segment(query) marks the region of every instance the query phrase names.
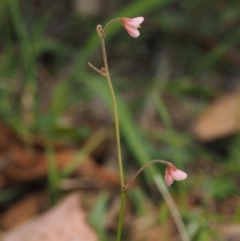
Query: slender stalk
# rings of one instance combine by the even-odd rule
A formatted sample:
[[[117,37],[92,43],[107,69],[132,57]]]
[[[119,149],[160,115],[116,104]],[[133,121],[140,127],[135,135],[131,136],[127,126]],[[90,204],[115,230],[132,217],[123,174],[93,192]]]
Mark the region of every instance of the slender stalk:
[[[112,102],[113,106],[114,118],[115,124],[116,140],[117,148],[118,164],[119,166],[120,182],[122,188],[124,185],[124,178],[122,160],[121,153],[120,134],[119,127],[119,123],[117,107],[116,101],[113,88],[111,81],[108,65],[107,57],[106,52],[105,44],[104,39],[102,34],[101,40],[102,52],[103,58],[106,77],[109,88],[111,95]]]
[[[123,223],[123,218],[125,202],[125,193],[122,188],[124,185],[124,177],[122,161],[121,152],[120,134],[119,127],[119,121],[118,116],[117,105],[113,87],[111,81],[108,65],[106,50],[104,39],[107,28],[113,23],[117,21],[119,21],[119,19],[115,19],[111,21],[110,21],[102,31],[101,26],[98,29],[98,33],[100,37],[102,49],[102,53],[104,65],[104,74],[106,78],[111,95],[112,102],[114,115],[115,128],[116,138],[117,151],[119,170],[120,179],[121,191],[121,199],[118,224],[117,235],[117,239],[115,240],[119,241],[121,240],[121,236]],[[93,68],[95,71],[100,72],[96,69]]]
[[[121,201],[120,205],[119,218],[118,222],[117,237],[116,241],[120,241],[121,239],[121,234],[123,223],[123,218],[125,203],[125,199],[126,193],[122,191],[121,192]]]
[[[98,73],[104,76],[105,76],[107,75],[100,70],[94,66],[90,63],[88,63],[89,67],[91,68]]]
[[[169,162],[162,160],[153,160],[151,161],[150,161],[141,167],[132,177],[127,184],[123,186],[123,192],[126,192],[130,187],[138,175],[148,166],[155,163],[159,163],[167,165],[169,164]]]
[[[101,39],[102,38],[103,40],[105,37],[106,32],[108,28],[111,24],[115,22],[120,21],[120,18],[118,18],[111,20],[105,27],[103,30]]]

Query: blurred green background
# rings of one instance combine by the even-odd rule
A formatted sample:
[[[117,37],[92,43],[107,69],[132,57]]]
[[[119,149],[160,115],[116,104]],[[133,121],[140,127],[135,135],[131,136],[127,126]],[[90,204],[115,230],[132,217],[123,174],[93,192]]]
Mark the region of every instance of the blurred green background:
[[[193,128],[203,110],[208,107],[213,100],[226,94],[236,94],[239,86],[240,66],[240,1],[206,0],[152,0],[120,1],[96,0],[92,1],[80,0],[55,0],[51,1],[39,0],[0,0],[0,122],[12,128],[31,149],[31,136],[37,136],[44,139],[49,162],[48,181],[46,185],[49,189],[52,200],[57,202],[60,197],[59,182],[72,175],[79,162],[74,160],[64,169],[60,171],[55,167],[52,143],[57,139],[66,146],[77,147],[90,138],[96,139],[100,129],[105,128],[114,147],[113,121],[111,115],[111,105],[105,79],[90,69],[86,63],[90,62],[101,69],[103,64],[101,55],[100,42],[95,29],[97,24],[104,25],[113,18],[144,16],[139,38],[132,39],[119,22],[112,25],[106,35],[106,44],[111,75],[118,102],[125,174],[129,176],[142,165],[151,159],[162,159],[171,161],[179,168],[188,173],[188,177],[184,182],[174,183],[169,190],[176,202],[192,241],[211,240],[227,240],[228,234],[219,234],[216,227],[240,224],[239,192],[240,156],[238,128],[205,140],[194,132]],[[153,214],[152,209],[156,212],[146,230],[151,230],[152,226],[162,227],[161,231],[173,222],[171,216],[159,190],[153,180],[156,175],[164,176],[164,167],[158,165],[148,169],[139,178],[140,185],[133,188],[128,196],[132,220]],[[114,231],[99,222],[94,222],[96,215],[106,217],[111,191],[106,195],[100,190],[96,198],[96,206],[91,208],[90,222],[97,231],[102,240],[114,240]],[[22,195],[21,189],[26,183],[7,186],[0,191],[0,203],[4,211],[9,202]],[[146,237],[141,239],[126,225],[124,230],[125,240],[151,240]],[[106,149],[96,162],[103,167],[110,150]],[[96,142],[84,149],[86,156],[95,150]],[[229,119],[227,108],[222,108],[223,117]],[[3,146],[1,148],[2,157],[6,154]]]

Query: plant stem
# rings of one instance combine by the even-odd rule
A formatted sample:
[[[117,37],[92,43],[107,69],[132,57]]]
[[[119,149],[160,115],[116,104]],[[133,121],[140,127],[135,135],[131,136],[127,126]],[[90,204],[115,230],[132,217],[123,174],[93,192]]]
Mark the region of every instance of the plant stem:
[[[106,32],[108,28],[111,24],[115,22],[120,21],[120,18],[115,18],[117,19],[114,19],[107,23],[107,24],[103,30],[101,38],[102,39],[104,40]]]
[[[101,41],[103,59],[105,71],[105,75],[111,95],[114,117],[115,127],[116,137],[117,153],[118,159],[119,171],[121,190],[121,199],[118,224],[117,235],[117,239],[115,240],[119,241],[121,240],[121,236],[123,223],[123,219],[125,200],[125,193],[122,188],[124,185],[124,177],[122,161],[121,152],[120,134],[119,127],[119,123],[117,107],[116,99],[111,81],[108,65],[107,57],[104,39],[107,28],[109,27],[111,23],[118,21],[120,19],[115,19],[108,23],[102,32],[103,33],[99,32],[99,34]]]
[[[116,241],[120,241],[121,239],[121,234],[123,223],[124,205],[125,207],[125,197],[126,193],[122,191],[121,192],[121,201],[120,205],[119,218],[118,222],[117,237]]]
[[[163,160],[153,160],[151,161],[150,161],[144,165],[135,173],[127,184],[123,186],[123,192],[126,192],[130,187],[138,175],[148,166],[155,163],[159,163],[167,165],[171,163],[168,162]]]
[[[104,73],[100,70],[94,66],[90,63],[88,63],[89,67],[91,68],[98,73],[104,76],[106,76],[105,73]]]
[[[115,127],[116,136],[117,152],[119,168],[120,180],[121,187],[125,186],[124,185],[124,178],[122,160],[121,153],[120,134],[119,127],[119,123],[117,107],[116,101],[113,88],[110,77],[110,73],[109,72],[107,58],[105,44],[104,39],[105,38],[101,37],[101,41],[102,51],[103,58],[106,77],[109,88],[111,95],[112,102],[114,115]]]

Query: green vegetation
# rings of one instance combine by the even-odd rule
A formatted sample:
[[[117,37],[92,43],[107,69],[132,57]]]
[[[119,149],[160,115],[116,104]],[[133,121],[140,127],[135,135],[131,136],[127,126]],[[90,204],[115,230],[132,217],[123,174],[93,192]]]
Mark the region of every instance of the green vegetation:
[[[116,24],[109,29],[106,38],[106,43],[113,83],[117,97],[124,157],[124,169],[126,176],[130,176],[130,170],[136,170],[150,160],[157,159],[169,160],[188,173],[187,181],[174,184],[169,190],[179,209],[191,237],[192,241],[209,240],[217,235],[212,226],[240,222],[239,196],[240,152],[240,134],[236,133],[221,140],[205,143],[198,140],[191,131],[191,125],[202,110],[218,95],[238,88],[240,71],[239,50],[240,33],[239,24],[240,1],[227,1],[181,0],[141,0],[117,2],[113,1],[95,16],[85,15],[67,6],[68,1],[61,1],[57,4],[50,1],[43,1],[39,5],[34,1],[0,0],[0,120],[16,131],[27,147],[31,149],[32,136],[46,137],[45,150],[48,160],[48,183],[49,195],[54,203],[58,201],[62,193],[60,186],[61,181],[71,176],[84,157],[89,156],[104,139],[113,139],[113,124],[110,119],[102,121],[95,113],[93,119],[79,119],[78,110],[89,105],[97,99],[111,111],[110,98],[105,80],[88,68],[87,63],[92,61],[97,66],[102,66],[100,55],[100,43],[95,29],[97,24],[104,24],[115,17],[123,16],[127,17],[144,16],[140,37],[134,40],[127,35],[121,25]],[[157,221],[161,227],[171,216],[162,196],[165,186],[163,180],[164,170],[162,166],[154,165],[145,170],[138,179],[141,188],[135,186],[126,197],[133,207],[135,218],[149,214],[145,202],[151,202],[159,213]],[[89,221],[103,240],[108,240],[112,233],[104,228],[104,222],[111,194],[100,191],[89,217]],[[84,142],[81,149],[62,171],[58,169],[52,144],[56,139],[67,145],[77,145]],[[0,205],[11,201],[25,193],[24,184],[14,187],[10,187],[0,191]],[[227,201],[234,198],[236,207],[227,208]],[[129,228],[125,227],[124,232],[125,240],[130,240]],[[103,109],[105,115],[110,117],[109,112]],[[141,122],[145,118],[147,122],[146,126]],[[100,214],[100,220],[95,222]]]

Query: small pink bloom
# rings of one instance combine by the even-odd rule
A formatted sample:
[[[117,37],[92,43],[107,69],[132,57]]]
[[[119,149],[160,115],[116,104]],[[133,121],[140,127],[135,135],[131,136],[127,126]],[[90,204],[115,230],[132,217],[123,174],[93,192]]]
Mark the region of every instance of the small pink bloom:
[[[139,27],[140,29],[140,25],[144,20],[144,18],[142,17],[130,18],[126,18],[122,17],[124,18],[120,18],[120,20],[124,27],[126,29],[130,36],[135,37],[133,38],[137,38],[140,34],[138,30]]]
[[[184,172],[176,168],[173,164],[169,163],[167,166],[165,175],[165,179],[167,186],[170,186],[173,182],[174,180],[178,181],[183,180],[187,178],[187,174]]]

